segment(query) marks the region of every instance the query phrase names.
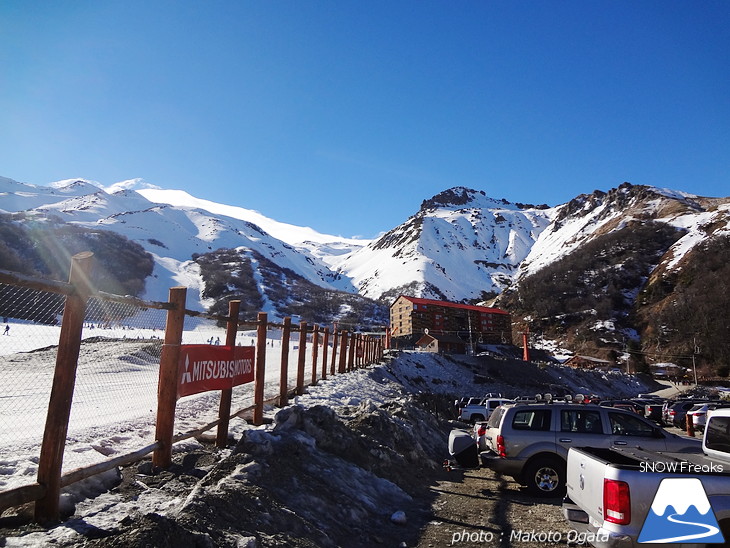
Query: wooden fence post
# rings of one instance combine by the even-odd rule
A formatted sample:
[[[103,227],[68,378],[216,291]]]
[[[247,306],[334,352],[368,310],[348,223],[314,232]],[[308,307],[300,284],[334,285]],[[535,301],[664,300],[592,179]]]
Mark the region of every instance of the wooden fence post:
[[[169,302],[172,306],[167,313],[164,342],[161,353],[158,383],[158,398],[156,428],[156,441],[160,442],[160,448],[154,451],[152,461],[154,466],[165,468],[169,467],[171,462],[174,427],[175,408],[177,399],[178,365],[184,325],[186,294],[188,290],[184,287],[174,287],[169,290]]]
[[[216,439],[216,447],[221,448],[226,448],[228,441],[228,428],[230,419],[230,415],[232,396],[232,388],[221,390],[221,396],[219,408],[219,421]],[[238,327],[238,319],[241,300],[233,300],[229,302],[229,318],[227,322],[226,342],[226,346],[230,347],[232,353],[235,346]]]
[[[263,424],[263,413],[264,395],[265,375],[266,355],[267,343],[266,339],[268,323],[267,318],[267,314],[259,311],[257,319],[258,324],[257,329],[257,342],[255,372],[254,401],[253,424],[257,426]]]
[[[284,408],[288,403],[288,370],[289,352],[291,325],[291,317],[284,317],[284,325],[282,333],[281,348],[280,382],[279,406]]]
[[[319,338],[319,325],[315,324],[313,330],[312,360],[312,373],[311,384],[316,386],[317,382],[317,370]]]
[[[356,345],[357,334],[353,333],[350,338],[350,342],[347,371],[349,372],[354,370],[354,357],[355,353]]]
[[[35,503],[35,519],[40,523],[58,522],[60,518],[60,497],[62,464],[75,383],[83,327],[88,297],[91,292],[89,277],[93,263],[93,252],[82,252],[72,258],[69,277],[69,282],[74,288],[75,292],[66,298],[63,315],[55,368],[37,474],[37,482],[45,487],[45,495]]]
[[[324,330],[323,341],[322,369],[322,379],[326,379],[327,377],[328,354],[329,336],[329,328],[326,326]]]
[[[338,373],[342,374],[346,372],[347,342],[347,338],[348,334],[347,331],[341,331],[340,352],[338,369]]]
[[[357,369],[361,367],[363,363],[363,347],[362,349],[363,342],[363,338],[362,334],[356,334],[356,341],[355,356],[353,364],[354,364],[354,369]]]
[[[299,345],[298,362],[297,373],[296,394],[301,396],[304,392],[304,375],[306,356],[307,334],[307,321],[300,321],[299,340]]]
[[[336,327],[333,327],[332,335],[333,339],[333,344],[331,361],[330,370],[331,375],[334,376],[336,369],[336,364],[338,341],[338,331]]]

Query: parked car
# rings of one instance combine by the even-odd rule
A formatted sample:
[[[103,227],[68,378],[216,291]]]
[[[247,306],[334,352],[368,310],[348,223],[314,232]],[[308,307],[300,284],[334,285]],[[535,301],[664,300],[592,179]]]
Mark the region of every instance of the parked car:
[[[663,425],[663,402],[659,401],[645,404],[644,409],[644,417],[658,424]]]
[[[709,413],[717,409],[722,408],[730,407],[730,402],[708,402],[694,405],[691,409],[687,411],[687,416],[692,417],[693,427],[700,432],[704,431],[707,419]]]
[[[542,404],[519,404],[503,405],[496,409],[487,423],[484,438],[488,450],[480,454],[482,464],[503,475],[510,476],[536,494],[548,496],[561,496],[565,483],[565,468],[568,449],[572,446],[609,447],[642,447],[650,450],[679,452],[700,450],[699,441],[693,438],[681,437],[668,432],[633,412],[607,406],[583,405],[572,403],[546,403]]]
[[[488,419],[494,410],[501,405],[507,403],[512,403],[512,400],[501,398],[490,398],[492,397],[475,402],[471,401],[465,406],[459,409],[459,419],[465,421],[474,423],[478,421],[483,421]]]
[[[487,426],[487,421],[479,421],[474,424],[472,435],[474,439],[479,452],[485,451],[489,449],[486,438]]]
[[[686,426],[686,415],[687,411],[697,404],[707,402],[707,400],[688,399],[686,400],[679,400],[673,403],[669,404],[667,408],[666,408],[664,420],[665,424],[684,429]]]
[[[600,403],[600,405],[605,406],[623,409],[633,412],[642,416],[644,416],[644,407],[641,403],[631,400],[606,400]]]

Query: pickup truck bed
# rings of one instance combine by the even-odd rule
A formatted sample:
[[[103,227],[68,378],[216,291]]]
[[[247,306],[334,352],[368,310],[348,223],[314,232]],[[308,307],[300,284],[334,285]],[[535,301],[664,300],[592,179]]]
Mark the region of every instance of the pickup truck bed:
[[[599,548],[643,546],[652,533],[657,531],[661,533],[650,546],[685,547],[713,546],[723,542],[722,535],[730,542],[730,467],[727,462],[714,460],[704,454],[655,452],[638,449],[571,448],[568,454],[567,475],[567,495],[563,505],[563,514],[573,527],[584,534],[591,544]],[[667,478],[672,482],[665,485],[695,486],[697,492],[704,491],[711,513],[698,502],[692,489],[684,489],[680,497],[665,501],[663,483]],[[708,536],[700,540],[692,531],[702,526],[684,515],[693,508],[721,529],[711,536],[712,529],[700,529]],[[684,532],[673,537],[675,528]],[[676,483],[677,478],[683,478],[683,483]],[[682,543],[682,536],[687,537],[687,542]],[[673,542],[663,542],[672,536]],[[652,525],[649,533],[649,519]]]

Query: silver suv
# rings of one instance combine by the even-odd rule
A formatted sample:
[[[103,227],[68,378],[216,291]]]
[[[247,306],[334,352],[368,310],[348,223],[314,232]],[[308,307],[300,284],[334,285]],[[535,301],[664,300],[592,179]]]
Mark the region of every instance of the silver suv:
[[[480,454],[482,464],[525,485],[535,494],[545,496],[560,496],[564,493],[567,452],[570,447],[640,447],[647,450],[681,452],[701,452],[700,440],[680,436],[667,432],[653,423],[634,413],[615,408],[586,404],[564,403],[504,405],[496,409],[488,421],[486,432],[484,436],[488,450]]]

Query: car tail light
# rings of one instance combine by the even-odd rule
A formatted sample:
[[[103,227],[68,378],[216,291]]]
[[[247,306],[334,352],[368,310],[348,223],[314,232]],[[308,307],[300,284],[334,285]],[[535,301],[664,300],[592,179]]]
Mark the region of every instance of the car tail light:
[[[705,413],[703,412],[696,412],[692,414],[696,417],[706,416],[705,415]]]
[[[629,485],[625,482],[608,479],[604,479],[603,500],[603,509],[604,519],[609,522],[621,525],[626,525],[630,523],[631,519],[631,511]]]
[[[505,442],[504,438],[502,435],[498,435],[496,439],[496,443],[497,453],[500,457],[506,457],[506,453]]]
[[[669,413],[669,415],[673,415],[672,416],[676,415],[676,411],[674,410],[670,410]]]
[[[483,424],[478,428],[477,433],[478,436],[482,436],[485,435],[486,431],[487,430],[486,425]]]

